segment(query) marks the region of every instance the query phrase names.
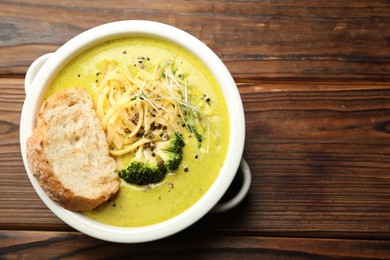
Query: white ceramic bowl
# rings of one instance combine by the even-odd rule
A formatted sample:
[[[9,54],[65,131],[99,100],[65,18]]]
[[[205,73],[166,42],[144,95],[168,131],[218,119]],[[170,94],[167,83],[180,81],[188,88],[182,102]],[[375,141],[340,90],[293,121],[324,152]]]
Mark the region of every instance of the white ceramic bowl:
[[[208,212],[214,208],[214,211],[224,211],[237,205],[243,198],[249,189],[250,179],[250,171],[245,161],[241,160],[244,146],[245,124],[243,108],[239,93],[232,77],[227,69],[215,53],[199,40],[187,33],[174,27],[159,23],[148,21],[133,20],[115,22],[99,26],[84,32],[67,42],[54,53],[43,56],[33,63],[27,73],[25,83],[26,97],[22,112],[20,126],[20,138],[21,148],[24,164],[29,178],[38,195],[51,211],[70,226],[86,234],[103,240],[126,243],[144,242],[159,239],[171,235],[184,229],[198,220]],[[121,38],[139,36],[154,37],[172,42],[189,51],[205,64],[214,76],[222,90],[227,103],[230,121],[230,133],[229,146],[224,164],[217,178],[205,195],[191,207],[179,215],[160,223],[144,227],[126,228],[111,226],[94,221],[80,214],[66,210],[50,200],[33,176],[28,166],[26,158],[26,140],[32,133],[35,123],[35,117],[40,107],[46,88],[62,68],[75,57],[84,51],[100,43],[112,39]],[[230,185],[241,163],[244,174],[244,183],[239,193],[230,201],[224,204],[217,204]]]

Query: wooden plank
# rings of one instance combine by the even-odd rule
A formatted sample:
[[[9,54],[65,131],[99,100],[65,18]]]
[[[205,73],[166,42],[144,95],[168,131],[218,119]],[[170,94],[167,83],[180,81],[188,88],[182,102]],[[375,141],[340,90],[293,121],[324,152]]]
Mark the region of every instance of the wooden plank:
[[[89,2],[57,1],[41,0],[33,1],[0,1],[1,36],[0,41],[0,75],[24,74],[30,63],[42,54],[55,51],[60,45],[81,32],[97,25],[117,20],[142,19],[158,21],[176,26],[196,36],[214,50],[222,59],[238,81],[280,78],[312,78],[354,80],[374,80],[379,81],[388,80],[390,76],[389,56],[390,50],[389,42],[390,32],[390,4],[387,0],[365,1],[280,1],[254,2],[230,1],[225,2],[215,1],[131,1],[115,1],[115,5],[108,1],[95,1],[91,6]]]
[[[69,229],[66,225],[47,209],[36,193],[33,189],[27,177],[23,164],[20,151],[19,132],[19,126],[20,116],[25,96],[23,84],[23,79],[17,79],[11,78],[7,79],[1,78],[0,81],[0,185],[1,189],[0,194],[0,228],[6,227],[17,229],[43,228],[44,230],[52,228],[58,230]]]
[[[238,84],[245,109],[247,131],[244,155],[252,169],[253,181],[248,197],[237,209],[222,215],[210,214],[196,224],[190,233],[199,233],[263,235],[374,238],[390,238],[390,139],[389,121],[390,95],[390,84],[336,83],[307,82],[303,83],[285,82],[263,82]],[[70,228],[57,218],[48,210],[35,193],[25,173],[19,147],[19,123],[24,94],[22,79],[2,79],[0,81],[0,229],[55,230],[70,230]]]
[[[0,231],[0,254],[4,259],[35,258],[59,258],[63,259],[70,258],[74,259],[91,258],[97,259],[116,258],[136,258],[149,259],[179,257],[187,259],[235,259],[239,258],[248,259],[304,259],[343,258],[366,259],[384,259],[390,257],[390,241],[374,240],[328,239],[290,238],[231,236],[196,235],[180,234],[163,240],[139,244],[119,244],[100,241],[75,232],[56,232]]]

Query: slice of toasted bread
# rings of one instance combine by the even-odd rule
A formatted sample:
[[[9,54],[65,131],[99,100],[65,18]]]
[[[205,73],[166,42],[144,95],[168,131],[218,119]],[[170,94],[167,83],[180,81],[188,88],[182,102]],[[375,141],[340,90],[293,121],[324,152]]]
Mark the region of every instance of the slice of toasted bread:
[[[79,88],[73,88],[58,92],[47,99],[42,106],[37,116],[35,128],[31,136],[27,141],[27,157],[30,169],[40,185],[51,199],[67,209],[74,211],[86,211],[94,208],[111,198],[119,190],[119,180],[115,168],[115,160],[109,156],[109,149],[106,138],[100,122],[92,106],[92,101],[86,90]]]

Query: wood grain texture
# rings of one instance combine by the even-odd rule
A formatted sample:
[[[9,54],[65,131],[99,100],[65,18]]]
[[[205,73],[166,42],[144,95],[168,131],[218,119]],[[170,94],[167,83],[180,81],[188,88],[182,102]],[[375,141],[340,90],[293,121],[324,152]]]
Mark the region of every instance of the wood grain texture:
[[[23,259],[31,257],[49,259],[82,259],[86,258],[101,259],[126,258],[159,259],[183,258],[188,259],[235,259],[239,258],[250,259],[326,259],[330,258],[369,259],[387,259],[390,255],[390,241],[353,240],[349,239],[318,239],[296,238],[252,237],[243,236],[239,237],[233,236],[189,236],[185,234],[179,234],[164,240],[140,244],[126,245],[104,242],[73,232],[28,232],[0,231],[0,255],[5,259]]]
[[[318,237],[390,238],[390,127],[389,115],[390,101],[390,84],[363,84],[331,83],[321,84],[317,82],[303,84],[290,82],[238,84],[245,110],[247,134],[244,155],[252,169],[253,181],[249,194],[243,204],[236,209],[223,215],[209,214],[187,232],[204,234],[211,231],[217,234],[272,235]],[[19,118],[24,96],[23,79],[0,79],[0,141],[0,228],[5,229],[50,230],[71,230],[68,226],[54,216],[43,204],[35,193],[25,173],[21,158],[19,144]]]
[[[376,259],[390,259],[390,15],[390,2],[385,0],[340,1],[336,0],[273,1],[144,1],[2,0],[0,7],[0,259],[39,258],[124,258],[128,257],[157,258],[182,257],[196,259],[323,259],[327,258]],[[27,177],[20,154],[19,133],[19,121],[24,99],[23,79],[30,63],[42,54],[56,51],[62,44],[83,31],[103,23],[128,19],[141,19],[157,21],[173,25],[197,37],[217,53],[232,73],[242,97],[246,119],[246,139],[244,155],[252,170],[253,180],[248,196],[238,208],[223,214],[209,214],[185,231],[163,240],[144,244],[124,245],[99,241],[76,232],[50,212],[35,193]]]
[[[308,78],[354,80],[388,80],[390,76],[389,56],[390,18],[390,4],[387,0],[365,1],[239,1],[147,1],[115,1],[115,5],[108,1],[63,1],[51,1],[47,0],[31,1],[0,1],[0,74],[16,74],[23,75],[31,62],[41,55],[55,50],[68,40],[83,31],[100,24],[117,20],[140,19],[157,21],[176,26],[196,36],[214,50],[222,59],[238,81],[280,78],[289,79],[303,79]]]

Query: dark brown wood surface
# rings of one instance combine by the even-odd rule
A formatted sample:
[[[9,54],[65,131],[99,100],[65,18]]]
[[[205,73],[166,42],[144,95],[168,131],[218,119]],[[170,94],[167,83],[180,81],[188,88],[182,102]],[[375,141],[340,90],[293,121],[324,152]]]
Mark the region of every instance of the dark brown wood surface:
[[[203,258],[286,258],[309,259],[315,257],[390,258],[390,3],[385,1],[120,1],[0,1],[0,257],[20,258],[34,255],[38,257],[89,257],[100,258],[132,256],[153,258],[157,256]],[[50,212],[37,196],[26,175],[20,154],[19,133],[20,114],[25,96],[23,85],[26,70],[33,60],[43,54],[54,51],[61,45],[84,30],[103,23],[126,19],[142,19],[158,21],[173,25],[194,35],[204,42],[218,54],[232,73],[242,97],[246,119],[246,141],[244,155],[252,169],[253,181],[247,199],[237,208],[224,214],[209,214],[190,228],[172,237],[151,243],[128,245],[109,243],[90,238],[73,230]]]

